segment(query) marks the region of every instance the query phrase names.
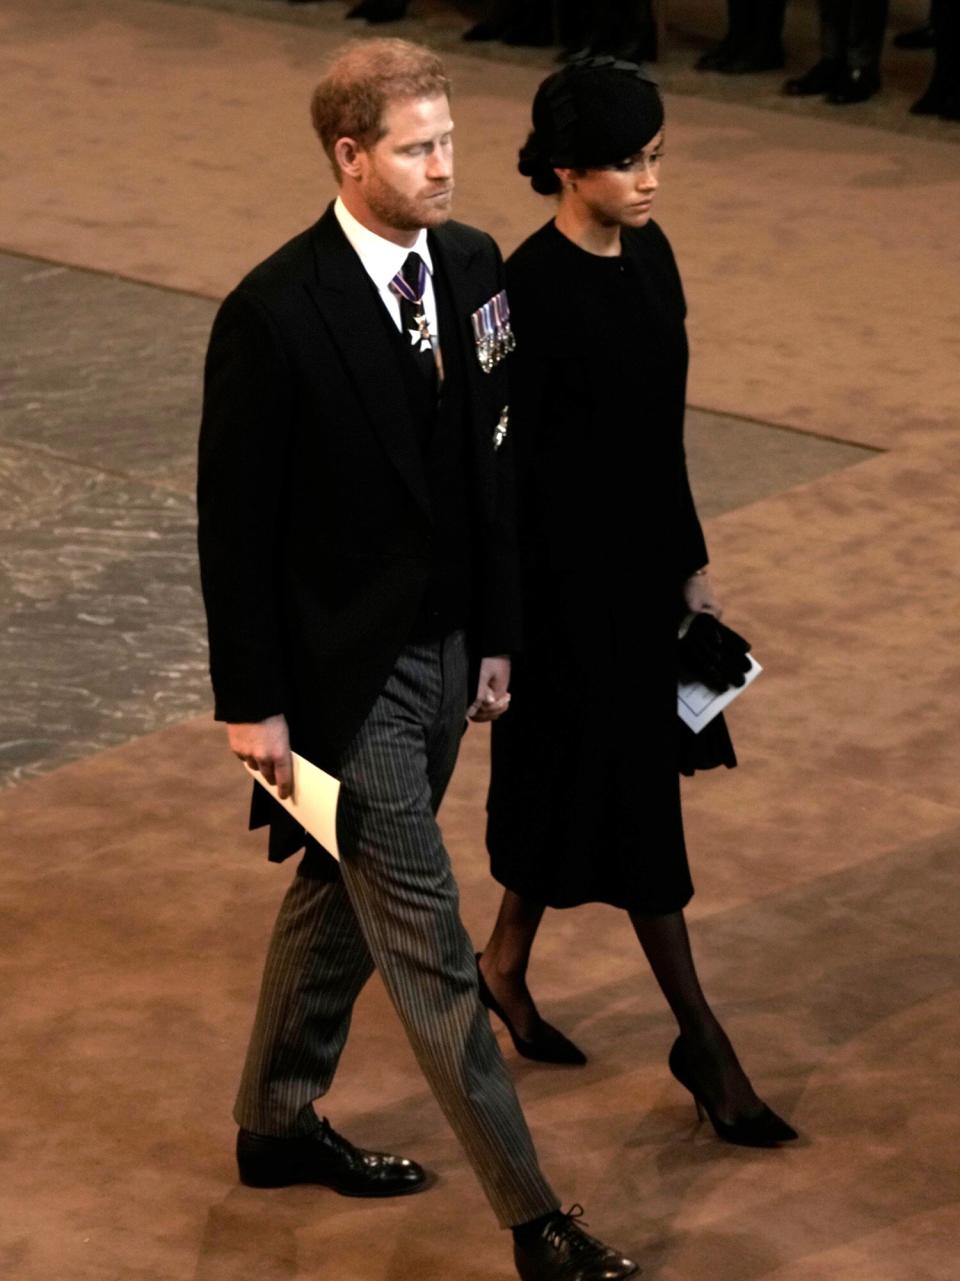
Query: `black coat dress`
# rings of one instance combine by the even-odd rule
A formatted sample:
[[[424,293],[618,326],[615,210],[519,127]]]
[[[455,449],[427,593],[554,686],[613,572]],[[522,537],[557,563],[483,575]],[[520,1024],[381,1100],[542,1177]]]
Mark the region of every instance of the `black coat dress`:
[[[688,356],[683,291],[670,245],[656,223],[624,232],[622,257],[606,259],[579,249],[550,223],[526,240],[507,263],[508,290],[518,345],[511,371],[511,426],[517,458],[526,642],[514,666],[511,711],[493,726],[487,837],[493,876],[508,889],[559,908],[596,900],[654,916],[679,910],[693,895],[684,842],[679,786],[676,651],[683,581],[708,560],[688,481],[682,442]]]

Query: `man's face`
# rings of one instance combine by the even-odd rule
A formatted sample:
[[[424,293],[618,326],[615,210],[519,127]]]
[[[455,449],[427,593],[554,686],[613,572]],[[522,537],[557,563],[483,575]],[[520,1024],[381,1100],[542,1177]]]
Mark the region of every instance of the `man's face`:
[[[384,135],[369,149],[358,152],[357,190],[369,210],[384,227],[411,232],[440,225],[450,217],[453,189],[453,127],[447,96],[402,99],[387,105],[383,119]]]

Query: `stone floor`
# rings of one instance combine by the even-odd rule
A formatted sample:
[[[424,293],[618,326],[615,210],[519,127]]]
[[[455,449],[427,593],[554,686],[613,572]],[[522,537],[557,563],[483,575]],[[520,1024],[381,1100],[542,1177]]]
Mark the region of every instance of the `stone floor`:
[[[18,323],[4,327],[0,372],[0,665],[4,678],[4,712],[0,751],[0,780],[8,783],[202,712],[209,702],[204,624],[196,564],[193,477],[202,357],[215,305],[205,300],[17,256],[0,255],[0,312]]]

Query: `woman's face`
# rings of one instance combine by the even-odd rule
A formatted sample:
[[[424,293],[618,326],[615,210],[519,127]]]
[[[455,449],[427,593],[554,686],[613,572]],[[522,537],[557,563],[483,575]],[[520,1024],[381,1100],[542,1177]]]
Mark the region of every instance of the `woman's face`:
[[[557,169],[563,184],[562,201],[578,202],[592,219],[604,226],[642,227],[649,221],[653,202],[658,188],[660,164],[663,154],[664,134],[662,129],[640,152],[615,164],[588,170]]]

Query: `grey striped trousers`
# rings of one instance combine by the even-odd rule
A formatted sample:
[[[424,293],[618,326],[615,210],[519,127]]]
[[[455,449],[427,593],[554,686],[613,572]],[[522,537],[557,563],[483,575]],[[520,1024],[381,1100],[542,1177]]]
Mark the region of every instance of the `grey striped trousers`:
[[[234,1114],[240,1127],[268,1135],[308,1134],[319,1125],[311,1103],[329,1090],[346,1039],[355,998],[376,966],[428,1082],[467,1155],[502,1227],[525,1222],[558,1207],[558,1200],[544,1178],[508,1072],[478,997],[473,949],[459,916],[458,891],[435,816],[456,760],[466,704],[466,654],[462,633],[455,633],[439,643],[406,646],[373,709],[341,762],[342,787],[338,828],[342,859],[340,877],[332,883],[296,876],[282,904],[268,952],[257,1013]]]

